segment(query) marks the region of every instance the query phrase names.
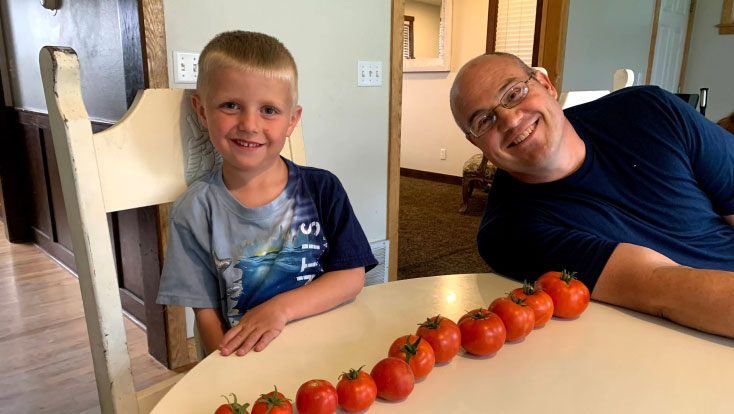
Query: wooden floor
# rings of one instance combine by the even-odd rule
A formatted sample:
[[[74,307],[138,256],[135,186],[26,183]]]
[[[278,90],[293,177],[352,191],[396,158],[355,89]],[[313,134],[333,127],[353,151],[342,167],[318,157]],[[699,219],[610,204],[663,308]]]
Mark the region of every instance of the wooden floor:
[[[31,244],[12,244],[7,241],[4,224],[0,221],[0,413],[96,413],[100,412],[91,356],[78,281],[74,276]],[[145,332],[125,317],[125,323],[135,385],[137,391],[178,373],[169,370],[148,355]]]

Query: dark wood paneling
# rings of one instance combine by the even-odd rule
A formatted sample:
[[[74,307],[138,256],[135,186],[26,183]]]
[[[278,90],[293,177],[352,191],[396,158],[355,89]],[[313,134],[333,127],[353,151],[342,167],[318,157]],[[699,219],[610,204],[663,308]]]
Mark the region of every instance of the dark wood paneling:
[[[138,9],[138,0],[118,0],[118,11],[121,34],[126,96],[127,106],[131,105],[137,93],[137,91],[144,88],[144,75],[140,33],[140,21]]]
[[[67,215],[56,157],[55,149],[51,133],[49,129],[41,129],[41,136],[45,144],[47,167],[48,188],[50,195],[50,209],[53,228],[53,242],[58,243],[70,253],[73,249]]]
[[[26,161],[26,151],[18,115],[14,108],[0,107],[0,191],[2,199],[2,210],[6,226],[6,232],[9,242],[26,242],[32,240],[29,221],[29,211],[31,206]]]
[[[35,232],[40,232],[47,240],[53,240],[52,230],[51,215],[49,204],[49,193],[47,179],[47,162],[45,154],[45,144],[39,128],[35,125],[30,125],[22,122],[23,138],[25,142],[26,151],[26,162],[29,181],[32,207],[29,212],[31,226]]]

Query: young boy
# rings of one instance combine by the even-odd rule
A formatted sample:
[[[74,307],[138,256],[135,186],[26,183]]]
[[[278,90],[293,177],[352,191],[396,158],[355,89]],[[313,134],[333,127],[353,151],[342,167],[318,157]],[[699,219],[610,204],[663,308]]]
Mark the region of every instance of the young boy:
[[[174,204],[170,214],[168,247],[157,303],[194,307],[197,327],[207,354],[218,348],[223,355],[244,355],[251,349],[261,351],[280,333],[288,322],[330,309],[356,296],[364,285],[364,273],[377,263],[340,182],[334,175],[324,170],[299,166],[279,156],[285,142],[300,119],[302,108],[297,105],[297,69],[291,54],[278,40],[260,33],[236,31],[220,34],[210,41],[199,56],[200,73],[192,103],[214,146],[222,156],[222,166],[191,185]]]

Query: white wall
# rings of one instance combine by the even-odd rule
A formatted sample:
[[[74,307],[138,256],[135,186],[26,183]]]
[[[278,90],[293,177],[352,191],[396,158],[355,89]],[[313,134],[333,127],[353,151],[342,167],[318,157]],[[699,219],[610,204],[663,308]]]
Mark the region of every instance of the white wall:
[[[709,87],[709,95],[706,118],[717,121],[734,111],[734,83],[730,74],[734,71],[734,35],[720,35],[715,25],[720,23],[723,0],[708,0],[697,2],[691,39],[685,80],[683,89],[684,93],[699,93],[700,88]]]
[[[65,1],[56,13],[42,7],[39,1],[15,0],[0,0],[0,10],[8,63],[9,80],[14,106],[36,112],[47,113],[39,65],[39,53],[41,48],[48,45],[73,47],[77,53],[80,61],[82,94],[90,117],[99,121],[116,122],[127,110],[122,49],[116,0],[84,1]],[[113,29],[100,30],[100,27]]]
[[[450,111],[449,100],[449,91],[458,70],[469,60],[485,52],[488,5],[486,0],[455,0],[453,4],[451,72],[415,73],[404,73],[403,80],[402,121],[401,136],[401,167],[450,175],[461,176],[463,163],[472,155],[481,151],[468,142],[455,123]],[[439,160],[441,148],[447,149],[447,160]]]
[[[164,0],[166,38],[170,71],[173,51],[200,51],[211,38],[222,31],[239,29],[264,32],[280,39],[293,54],[299,69],[299,102],[303,107],[302,121],[308,165],[327,169],[336,174],[345,186],[356,214],[370,241],[386,240],[387,171],[390,37],[391,5],[390,0],[353,1],[303,0],[282,0],[272,2],[229,0],[186,2],[186,8],[177,0]],[[382,87],[357,87],[357,60],[382,61],[384,74]]]
[[[632,69],[635,74],[635,84],[640,84],[640,76],[646,75],[654,12],[655,0],[570,0],[562,89],[566,91],[581,90],[611,90],[613,75],[616,70],[622,68]]]

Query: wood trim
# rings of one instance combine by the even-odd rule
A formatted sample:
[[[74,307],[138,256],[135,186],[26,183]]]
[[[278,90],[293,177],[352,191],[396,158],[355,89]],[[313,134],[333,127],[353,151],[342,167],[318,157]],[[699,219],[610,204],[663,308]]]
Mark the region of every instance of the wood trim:
[[[391,28],[390,69],[389,126],[388,170],[387,219],[387,227],[386,231],[389,245],[388,281],[396,281],[398,265],[399,194],[400,182],[400,149],[401,131],[403,66],[402,47],[404,4],[404,0],[391,0]]]
[[[724,0],[722,7],[721,23],[717,26],[719,29],[719,34],[734,34],[734,0]]]
[[[145,88],[168,88],[169,86],[164,14],[163,0],[139,0],[139,13],[141,20],[141,43],[143,54],[143,61]]]
[[[401,176],[420,179],[449,184],[462,185],[462,177],[432,172],[418,170],[405,168],[401,168],[400,171]]]
[[[715,26],[719,28],[719,33],[720,35],[727,34],[734,34],[734,24],[720,24]]]
[[[569,0],[544,0],[542,6],[541,25],[537,67],[542,65],[548,72],[549,78],[559,94],[562,89],[562,83],[565,55],[567,29],[569,9]]]
[[[657,32],[658,28],[659,18],[661,4],[661,0],[656,0],[654,13],[654,17],[651,35],[650,47],[649,51],[648,60],[648,64],[646,76],[646,80],[645,84],[649,85],[651,78],[652,67],[654,58],[654,53],[655,49]]]
[[[163,0],[139,0],[139,14],[141,21],[141,42],[143,54],[144,82],[146,88],[168,88],[169,84]],[[166,345],[167,343],[169,368],[176,369],[189,366],[197,361],[195,353],[192,357],[187,336],[185,310],[182,306],[165,306]],[[172,205],[170,203],[157,206],[155,215],[158,231],[159,266],[161,270],[164,262],[167,245],[167,232],[168,214]]]
[[[493,53],[495,50],[496,32],[497,22],[498,6],[499,0],[489,0],[488,3],[487,31],[486,38],[486,45],[485,47],[486,53]]]
[[[690,48],[690,43],[694,21],[695,15],[695,11],[697,4],[697,0],[691,0],[690,10],[687,27],[687,31],[686,35],[683,55],[682,60],[679,80],[677,92],[681,93],[684,87],[688,56]]]
[[[533,37],[533,53],[532,66],[538,66],[538,60],[540,60],[540,36],[542,32],[543,26],[543,0],[538,0],[535,6],[535,34]]]

